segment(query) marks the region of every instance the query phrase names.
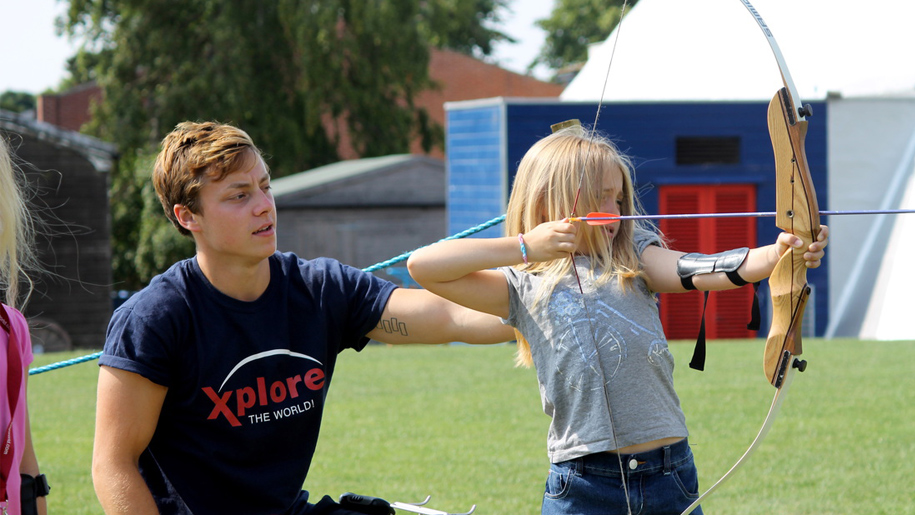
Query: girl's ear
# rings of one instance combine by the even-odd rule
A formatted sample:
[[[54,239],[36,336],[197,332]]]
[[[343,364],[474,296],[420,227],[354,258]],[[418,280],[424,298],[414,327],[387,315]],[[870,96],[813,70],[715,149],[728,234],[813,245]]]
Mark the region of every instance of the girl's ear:
[[[178,223],[187,230],[193,232],[200,230],[199,224],[194,213],[186,206],[179,204],[175,204],[173,207],[173,212]]]

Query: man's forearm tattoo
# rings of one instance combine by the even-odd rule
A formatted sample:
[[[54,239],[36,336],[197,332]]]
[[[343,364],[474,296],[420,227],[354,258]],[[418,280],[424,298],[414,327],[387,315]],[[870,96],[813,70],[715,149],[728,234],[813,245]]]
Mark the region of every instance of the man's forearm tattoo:
[[[404,336],[408,336],[407,328],[405,323],[398,321],[396,317],[392,317],[388,320],[382,320],[378,323],[377,327],[389,334],[401,334]]]

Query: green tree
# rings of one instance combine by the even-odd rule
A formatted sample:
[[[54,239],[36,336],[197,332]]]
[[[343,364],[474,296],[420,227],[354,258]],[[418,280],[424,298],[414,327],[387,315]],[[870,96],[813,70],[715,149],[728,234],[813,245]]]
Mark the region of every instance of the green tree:
[[[106,50],[101,52],[80,52],[68,59],[65,65],[67,75],[56,88],[56,91],[63,92],[73,87],[96,80],[96,74],[99,69],[99,63],[104,59],[110,59],[106,54],[111,50]]]
[[[469,55],[490,55],[493,49],[493,43],[501,41],[513,43],[517,40],[493,28],[498,26],[504,21],[503,14],[508,8],[510,0],[436,0],[436,1],[419,1],[421,23],[417,25],[429,44],[438,48],[446,48]]]
[[[621,20],[624,0],[558,0],[556,5],[549,18],[538,20],[536,25],[547,32],[546,40],[539,54],[529,66],[529,70],[541,64],[555,71],[576,63],[584,62],[587,58],[588,46],[606,39]],[[626,1],[627,10],[634,6],[638,0]]]
[[[242,126],[266,153],[273,176],[281,176],[336,161],[341,128],[345,128],[356,151],[364,157],[406,152],[412,139],[419,137],[427,150],[442,143],[442,132],[414,102],[418,94],[431,86],[427,71],[430,44],[469,52],[489,53],[491,39],[505,36],[482,25],[498,19],[494,13],[506,0],[421,0],[407,1],[363,0],[278,0],[255,2],[248,0],[186,0],[179,3],[136,0],[71,0],[61,26],[64,32],[82,43],[80,52],[68,63],[73,80],[96,80],[105,93],[88,128],[89,133],[118,145],[122,156],[111,182],[114,277],[122,288],[139,288],[171,262],[194,253],[192,243],[169,226],[149,185],[150,162],[162,137],[182,120],[217,120]],[[483,11],[459,24],[452,24],[471,5]]]
[[[9,90],[0,94],[0,109],[2,109],[18,113],[36,108],[36,97],[30,93],[24,92],[18,92]]]

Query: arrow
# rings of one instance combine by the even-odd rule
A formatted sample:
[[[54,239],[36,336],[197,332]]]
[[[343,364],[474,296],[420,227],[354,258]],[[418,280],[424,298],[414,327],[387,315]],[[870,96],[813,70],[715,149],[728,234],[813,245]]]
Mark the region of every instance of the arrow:
[[[584,217],[570,217],[568,221],[573,222],[583,221],[591,225],[608,225],[623,220],[673,219],[727,218],[752,217],[777,217],[777,212],[746,212],[724,213],[686,214],[646,215],[616,215],[609,213],[593,212]],[[894,209],[890,210],[865,210],[819,211],[820,216],[843,215],[901,214],[915,213],[915,209]]]

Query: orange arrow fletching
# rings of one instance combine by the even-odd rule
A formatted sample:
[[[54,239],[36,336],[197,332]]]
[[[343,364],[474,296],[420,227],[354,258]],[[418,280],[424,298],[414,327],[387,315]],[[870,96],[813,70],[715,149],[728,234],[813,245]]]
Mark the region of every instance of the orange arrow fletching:
[[[619,215],[615,215],[610,213],[592,212],[583,217],[573,217],[569,219],[570,222],[583,221],[592,226],[607,225],[619,222]]]

